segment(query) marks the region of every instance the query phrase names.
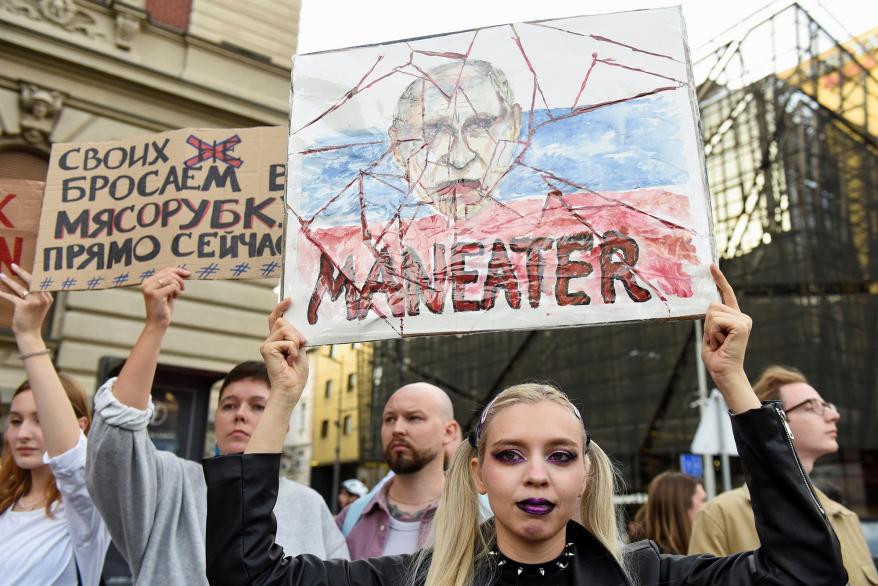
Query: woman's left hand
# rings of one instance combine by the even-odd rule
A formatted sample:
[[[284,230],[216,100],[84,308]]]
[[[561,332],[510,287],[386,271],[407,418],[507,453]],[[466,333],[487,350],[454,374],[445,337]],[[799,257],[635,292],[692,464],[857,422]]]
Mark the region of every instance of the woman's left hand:
[[[0,297],[10,301],[14,306],[12,329],[18,340],[24,337],[32,337],[41,338],[43,324],[53,301],[52,294],[45,292],[28,292],[31,281],[31,274],[17,265],[12,264],[11,268],[24,282],[28,287],[23,286],[4,273],[0,272]]]
[[[761,404],[754,394],[744,370],[744,361],[748,339],[752,326],[752,319],[740,311],[734,291],[723,274],[716,265],[711,265],[711,271],[721,296],[722,303],[712,303],[705,316],[704,335],[702,342],[701,357],[712,378],[719,388],[732,412],[738,413],[754,408],[759,408]]]

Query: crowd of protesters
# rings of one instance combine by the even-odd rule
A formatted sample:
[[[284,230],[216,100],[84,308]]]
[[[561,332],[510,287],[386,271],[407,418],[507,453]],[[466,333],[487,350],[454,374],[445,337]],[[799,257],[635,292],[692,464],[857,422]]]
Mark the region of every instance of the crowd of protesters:
[[[146,314],[143,329],[118,377],[107,380],[95,394],[93,418],[84,391],[71,379],[57,373],[40,332],[53,299],[0,274],[0,296],[13,306],[13,329],[28,379],[14,392],[4,436],[0,480],[0,581],[4,584],[98,585],[111,538],[130,566],[136,584],[278,584],[467,586],[521,584],[841,585],[878,583],[856,515],[812,486],[809,475],[817,458],[837,451],[837,412],[797,370],[771,367],[752,388],[742,368],[752,322],[738,307],[732,288],[716,267],[711,269],[723,301],[708,308],[701,357],[728,404],[747,483],[708,502],[699,480],[673,471],[659,475],[650,483],[647,502],[631,523],[625,541],[613,501],[618,472],[588,430],[588,421],[600,414],[581,413],[560,389],[544,384],[520,384],[501,391],[480,413],[475,428],[464,435],[445,391],[427,383],[408,384],[395,391],[384,406],[380,434],[388,475],[370,489],[357,478],[342,482],[339,493],[340,514],[334,519],[319,494],[280,475],[280,458],[291,415],[309,375],[303,336],[282,317],[291,304],[285,299],[271,313],[261,361],[247,361],[233,368],[222,382],[214,419],[219,456],[199,464],[155,448],[146,430],[153,413],[151,391],[161,346],[190,273],[180,268],[163,270],[142,282]],[[17,276],[29,284],[30,274],[14,266]]]

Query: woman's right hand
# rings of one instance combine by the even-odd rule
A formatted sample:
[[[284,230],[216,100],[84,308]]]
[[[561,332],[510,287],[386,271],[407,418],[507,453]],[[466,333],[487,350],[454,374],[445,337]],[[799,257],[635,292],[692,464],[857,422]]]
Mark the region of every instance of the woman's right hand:
[[[141,288],[144,298],[146,313],[146,325],[167,328],[171,324],[174,305],[174,301],[185,288],[185,279],[189,277],[191,273],[189,270],[181,268],[167,268],[161,270],[153,276],[143,281]]]
[[[21,285],[6,274],[0,272],[0,281],[11,294],[0,288],[0,297],[9,300],[14,306],[12,329],[20,345],[27,338],[41,342],[42,336],[42,327],[53,301],[52,294],[45,292],[28,292],[31,280],[31,274],[17,265],[12,264],[11,268],[22,280],[27,286]],[[31,350],[19,348],[23,353]]]
[[[266,365],[271,385],[272,393],[279,392],[297,401],[306,383],[308,376],[308,362],[305,349],[306,341],[303,335],[291,324],[280,316],[290,306],[290,299],[285,299],[278,304],[269,319],[270,333],[260,350]]]
[[[303,391],[308,377],[308,360],[305,347],[306,341],[300,332],[281,316],[290,303],[288,299],[278,304],[269,319],[270,334],[261,347],[261,352],[266,365],[270,381],[270,394],[264,411],[248,443],[246,453],[282,453],[291,414]]]

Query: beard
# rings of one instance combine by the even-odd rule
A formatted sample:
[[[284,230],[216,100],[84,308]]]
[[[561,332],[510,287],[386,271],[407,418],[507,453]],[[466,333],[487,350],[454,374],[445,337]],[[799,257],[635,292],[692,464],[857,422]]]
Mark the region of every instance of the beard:
[[[439,451],[418,450],[406,442],[404,445],[408,448],[409,452],[401,452],[393,453],[390,448],[393,442],[384,449],[384,458],[389,467],[395,474],[400,475],[412,474],[418,472],[435,459],[439,455]]]

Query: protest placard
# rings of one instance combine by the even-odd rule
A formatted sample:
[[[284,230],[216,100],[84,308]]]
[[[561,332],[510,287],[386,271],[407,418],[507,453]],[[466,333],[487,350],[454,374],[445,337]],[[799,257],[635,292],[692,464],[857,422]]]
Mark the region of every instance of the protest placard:
[[[297,56],[294,62],[289,150],[288,225],[284,288],[295,300],[289,315],[313,345],[421,334],[554,327],[700,315],[717,295],[707,267],[715,256],[697,108],[682,17],[678,7],[491,27],[425,38]]]
[[[280,126],[240,129],[184,129],[112,142],[53,145],[34,266],[33,290],[101,289],[137,284],[162,267],[182,266],[192,271],[194,279],[238,279],[280,277],[282,251],[282,218],[285,166],[286,130]]]
[[[32,269],[44,187],[44,182],[0,178],[0,271],[24,285],[12,270],[10,264],[14,263],[28,271]],[[0,301],[0,327],[7,328],[11,327],[13,306],[5,301]]]

